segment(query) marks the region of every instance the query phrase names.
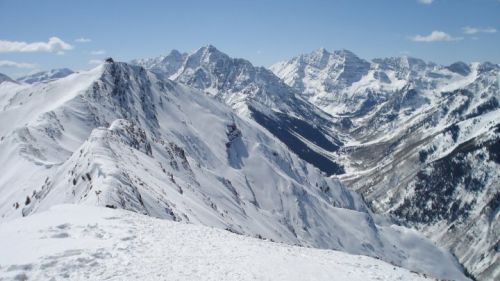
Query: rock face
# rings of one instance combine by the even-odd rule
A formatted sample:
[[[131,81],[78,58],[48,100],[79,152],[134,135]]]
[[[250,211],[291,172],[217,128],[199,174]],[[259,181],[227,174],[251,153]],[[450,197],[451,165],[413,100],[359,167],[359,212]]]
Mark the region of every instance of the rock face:
[[[201,91],[169,80],[143,68],[116,61],[48,83],[1,88],[2,106],[0,120],[10,120],[0,125],[0,166],[6,167],[0,179],[0,217],[6,219],[31,215],[63,203],[104,206],[128,210],[155,217],[216,227],[238,233],[293,244],[338,250],[377,257],[386,261],[441,278],[465,280],[458,263],[448,252],[437,247],[417,232],[394,224],[386,218],[371,213],[359,195],[347,189],[336,179],[326,177],[321,171],[302,159],[255,121],[235,113],[231,108]]]
[[[288,84],[303,93],[305,98],[332,115],[337,128],[350,138],[339,151],[337,161],[344,165],[346,173],[340,177],[341,181],[354,190],[360,191],[375,212],[391,214],[423,232],[435,241],[451,250],[470,273],[483,280],[494,280],[500,278],[499,240],[500,234],[498,199],[500,195],[500,167],[498,161],[500,114],[499,66],[489,63],[475,63],[470,65],[460,62],[447,66],[442,66],[409,57],[376,59],[371,62],[364,61],[345,51],[329,53],[322,49],[275,65],[270,68]]]

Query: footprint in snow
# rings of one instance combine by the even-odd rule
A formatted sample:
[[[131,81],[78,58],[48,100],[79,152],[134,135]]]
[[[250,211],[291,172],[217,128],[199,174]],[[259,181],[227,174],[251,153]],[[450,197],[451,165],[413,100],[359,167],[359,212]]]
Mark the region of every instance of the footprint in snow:
[[[68,223],[64,224],[62,224],[55,227],[59,229],[61,230],[68,229],[72,226]]]
[[[44,270],[52,267],[56,265],[57,263],[57,261],[55,260],[53,260],[42,264],[40,267],[40,269]]]
[[[49,256],[45,257],[48,259],[59,259],[61,258],[74,256],[79,255],[82,253],[82,250],[74,249],[70,249],[72,250],[67,250],[60,254]]]
[[[19,273],[21,274],[17,274],[14,278],[15,281],[23,281],[28,280],[28,276],[24,273]]]
[[[67,233],[63,232],[61,233],[55,234],[50,237],[52,238],[68,238],[70,235]]]
[[[11,265],[7,270],[8,272],[13,271],[28,271],[33,269],[33,265],[31,264],[22,264],[20,265]]]

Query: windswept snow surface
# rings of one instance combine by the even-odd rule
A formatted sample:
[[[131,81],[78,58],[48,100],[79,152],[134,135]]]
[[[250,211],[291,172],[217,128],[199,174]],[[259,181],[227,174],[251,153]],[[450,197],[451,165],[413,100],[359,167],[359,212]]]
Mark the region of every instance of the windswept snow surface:
[[[336,251],[306,248],[271,242],[235,234],[218,229],[157,219],[127,211],[78,205],[58,205],[45,212],[0,224],[0,280],[210,280],[325,280],[329,281],[342,280],[429,280],[422,274],[417,274],[370,257],[348,254]]]

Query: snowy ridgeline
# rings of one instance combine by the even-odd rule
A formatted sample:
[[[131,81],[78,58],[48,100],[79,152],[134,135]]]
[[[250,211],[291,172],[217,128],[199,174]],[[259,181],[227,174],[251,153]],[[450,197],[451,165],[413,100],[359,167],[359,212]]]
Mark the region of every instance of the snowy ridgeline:
[[[371,214],[359,195],[348,190],[335,179],[326,177],[318,169],[304,161],[287,146],[249,116],[236,114],[233,109],[200,91],[177,83],[136,66],[116,62],[107,63],[87,72],[76,73],[55,81],[31,85],[10,83],[0,83],[0,121],[0,166],[7,167],[0,178],[0,214],[3,220],[33,215],[63,203],[109,206],[165,219],[215,227],[246,235],[292,244],[345,251],[350,253],[371,256],[402,267],[441,278],[465,280],[460,266],[452,256],[415,231],[395,225],[385,218]]]
[[[60,205],[38,214],[4,223],[0,229],[0,280],[205,280],[353,280],[429,280],[422,274],[413,273],[407,270],[370,257],[348,254],[341,252],[300,247],[270,242],[235,234],[219,229],[161,220],[123,210],[116,210],[79,205]]]

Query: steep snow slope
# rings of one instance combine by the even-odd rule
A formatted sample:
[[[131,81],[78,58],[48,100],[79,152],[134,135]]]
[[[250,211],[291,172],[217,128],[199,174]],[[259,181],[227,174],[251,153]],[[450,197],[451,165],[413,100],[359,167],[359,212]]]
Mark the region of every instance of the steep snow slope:
[[[62,205],[53,207],[48,211],[24,218],[1,224],[0,231],[0,247],[2,251],[0,258],[0,279],[33,280],[69,279],[74,280],[339,280],[428,280],[424,275],[413,273],[373,258],[334,251],[305,248],[269,242],[230,233],[226,231],[200,226],[165,221],[125,211],[74,205]]]
[[[119,63],[107,63],[89,71],[76,74],[52,82],[6,88],[0,95],[7,97],[0,113],[1,126],[0,159],[3,170],[0,179],[0,212],[3,219],[31,215],[60,203],[71,203],[117,207],[156,217],[218,227],[239,233],[288,243],[342,250],[352,253],[374,256],[404,267],[443,278],[465,279],[459,267],[450,254],[436,247],[416,232],[392,224],[384,218],[371,215],[358,195],[345,189],[337,180],[324,177],[320,171],[305,162],[252,120],[239,117],[225,105],[201,92],[162,78],[140,67]]]
[[[449,248],[470,271],[481,279],[498,279],[500,275],[498,201],[500,189],[498,133],[500,114],[499,66],[490,63],[474,64],[456,63],[446,67],[408,57],[373,60],[370,64],[345,51],[331,53],[321,50],[272,66],[273,71],[288,83],[304,91],[305,96],[324,110],[335,115],[337,127],[345,132],[351,139],[339,152],[339,162],[343,163],[347,173],[340,178],[349,187],[362,193],[375,211],[384,213],[389,212],[421,230],[440,244]]]
[[[254,67],[248,60],[231,58],[210,45],[201,48],[185,57],[182,64],[178,64],[178,57],[167,56],[148,60],[162,62],[149,66],[139,61],[138,65],[143,65],[152,70],[181,83],[201,90],[223,101],[230,106],[240,115],[251,118],[256,121],[277,137],[304,160],[314,165],[329,175],[343,173],[343,167],[332,160],[333,155],[342,143],[339,139],[340,134],[333,132],[331,118],[326,114],[300,97],[298,93],[284,83],[270,71],[262,67]],[[173,65],[179,66],[175,74],[171,74]],[[167,71],[157,71],[166,67]]]
[[[62,68],[60,69],[54,69],[47,71],[43,71],[33,74],[21,77],[17,79],[18,82],[31,84],[50,81],[65,77],[75,72],[67,68]]]

